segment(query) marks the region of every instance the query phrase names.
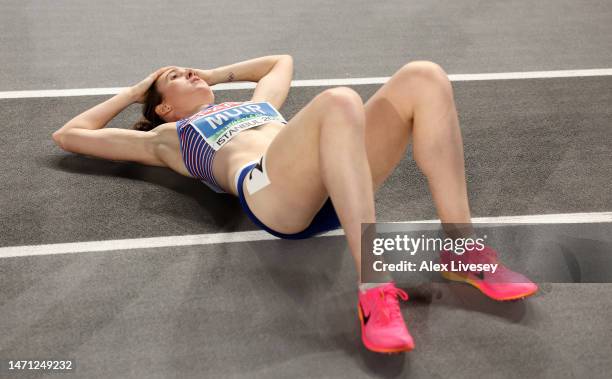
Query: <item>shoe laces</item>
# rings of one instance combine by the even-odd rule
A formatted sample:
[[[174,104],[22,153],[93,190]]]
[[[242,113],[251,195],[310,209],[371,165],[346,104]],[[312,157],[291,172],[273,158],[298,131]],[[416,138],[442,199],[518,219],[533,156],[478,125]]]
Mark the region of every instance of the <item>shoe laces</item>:
[[[398,300],[398,296],[404,301],[408,300],[408,296],[406,292],[393,286],[388,286],[378,290],[379,297],[378,301],[380,314],[377,318],[378,322],[383,324],[387,324],[393,321],[401,318],[401,314]]]

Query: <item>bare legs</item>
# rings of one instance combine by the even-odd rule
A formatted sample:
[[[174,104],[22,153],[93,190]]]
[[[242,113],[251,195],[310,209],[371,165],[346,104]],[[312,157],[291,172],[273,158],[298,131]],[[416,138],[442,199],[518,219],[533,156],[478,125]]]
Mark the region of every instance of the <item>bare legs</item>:
[[[375,223],[374,201],[371,175],[364,141],[365,129],[365,116],[361,99],[354,91],[342,88],[342,98],[345,99],[344,112],[331,113],[322,120],[319,143],[320,149],[320,161],[322,178],[345,232],[352,255],[359,275],[361,264],[361,223]]]
[[[427,178],[432,197],[439,217],[447,234],[452,237],[459,237],[471,233],[471,228],[465,229],[471,222],[465,177],[463,145],[451,84],[440,67],[430,62],[414,62],[403,67],[365,105],[365,118],[356,107],[361,100],[355,92],[346,88],[337,88],[342,112],[331,112],[323,118],[319,138],[321,175],[325,186],[333,202],[347,238],[349,247],[360,277],[361,271],[361,223],[376,223],[373,194],[396,167],[405,152],[407,144],[412,139],[414,158],[419,168]],[[374,237],[375,229],[371,229],[364,240],[369,241]]]
[[[424,61],[416,61],[406,65],[396,72],[385,85],[378,90],[366,104],[366,138],[369,158],[375,188],[379,188],[404,156],[408,141],[412,140],[414,158],[419,168],[427,178],[430,191],[440,219],[444,224],[446,232],[452,235],[463,234],[456,228],[469,225],[471,221],[467,193],[464,164],[463,145],[451,84],[445,72],[435,63]]]
[[[358,94],[350,88],[340,87],[327,90],[316,97],[293,118],[277,135],[266,152],[271,185],[252,196],[246,195],[250,205],[261,220],[269,226],[284,233],[297,232],[305,228],[327,196],[331,198],[345,233],[358,273],[361,273],[361,223],[375,223],[374,194],[403,158],[408,142],[412,140],[415,161],[427,178],[438,215],[444,224],[470,224],[470,216],[465,179],[462,141],[450,82],[444,71],[434,63],[421,61],[408,63],[395,73],[368,101],[364,106]]]

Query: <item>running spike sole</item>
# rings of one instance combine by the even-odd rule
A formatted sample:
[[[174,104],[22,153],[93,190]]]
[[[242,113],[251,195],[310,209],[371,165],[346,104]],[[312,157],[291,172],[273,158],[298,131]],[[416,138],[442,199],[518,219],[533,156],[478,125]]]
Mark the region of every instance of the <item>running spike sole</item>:
[[[478,289],[484,294],[490,298],[494,300],[501,301],[511,301],[520,300],[532,295],[536,293],[537,289],[531,292],[509,297],[495,297],[483,290],[479,284],[479,283],[466,276],[459,275],[453,272],[443,271],[441,274],[445,279],[453,281],[466,283],[471,285]]]

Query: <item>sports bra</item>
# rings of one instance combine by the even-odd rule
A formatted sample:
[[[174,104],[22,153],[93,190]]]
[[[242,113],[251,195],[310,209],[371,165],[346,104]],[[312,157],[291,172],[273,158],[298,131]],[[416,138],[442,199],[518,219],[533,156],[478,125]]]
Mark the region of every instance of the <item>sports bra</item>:
[[[179,138],[182,157],[186,167],[190,174],[204,183],[214,191],[218,193],[228,193],[220,187],[213,174],[212,169],[215,154],[230,140],[244,130],[264,124],[271,121],[279,121],[283,124],[287,124],[283,116],[268,102],[257,102],[247,101],[245,102],[225,102],[217,104],[211,104],[203,108],[198,112],[186,118],[177,121],[176,125]]]

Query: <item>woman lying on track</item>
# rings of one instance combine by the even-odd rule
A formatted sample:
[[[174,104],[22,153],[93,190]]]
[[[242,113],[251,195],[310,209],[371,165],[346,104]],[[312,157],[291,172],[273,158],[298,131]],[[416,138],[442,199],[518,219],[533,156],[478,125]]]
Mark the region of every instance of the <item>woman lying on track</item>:
[[[426,177],[441,222],[450,225],[471,225],[464,169],[463,146],[451,83],[442,67],[429,61],[414,61],[403,66],[364,104],[356,92],[346,86],[323,90],[287,122],[278,111],[288,95],[293,73],[293,58],[287,54],[256,58],[208,70],[171,66],[160,68],[141,82],[77,116],[53,134],[54,141],[64,150],[112,160],[132,161],[147,165],[167,167],[183,175],[200,179],[215,191],[236,195],[248,217],[259,227],[280,238],[302,239],[339,227],[343,228],[359,276],[358,307],[363,342],[367,348],[379,352],[409,351],[415,346],[400,312],[397,296],[407,301],[407,294],[391,281],[380,283],[361,283],[361,223],[375,223],[374,194],[394,170],[406,152],[407,144],[412,141],[415,162]],[[444,277],[470,283],[492,298],[498,300],[518,299],[535,293],[538,287],[528,279],[500,264],[495,273],[465,271]],[[251,101],[214,104],[213,84],[232,81],[257,81]],[[115,116],[134,102],[143,104],[143,119],[131,129],[103,128]],[[470,258],[471,263],[498,263],[496,252],[488,247]],[[458,256],[446,251],[441,253],[441,261],[449,263]]]

